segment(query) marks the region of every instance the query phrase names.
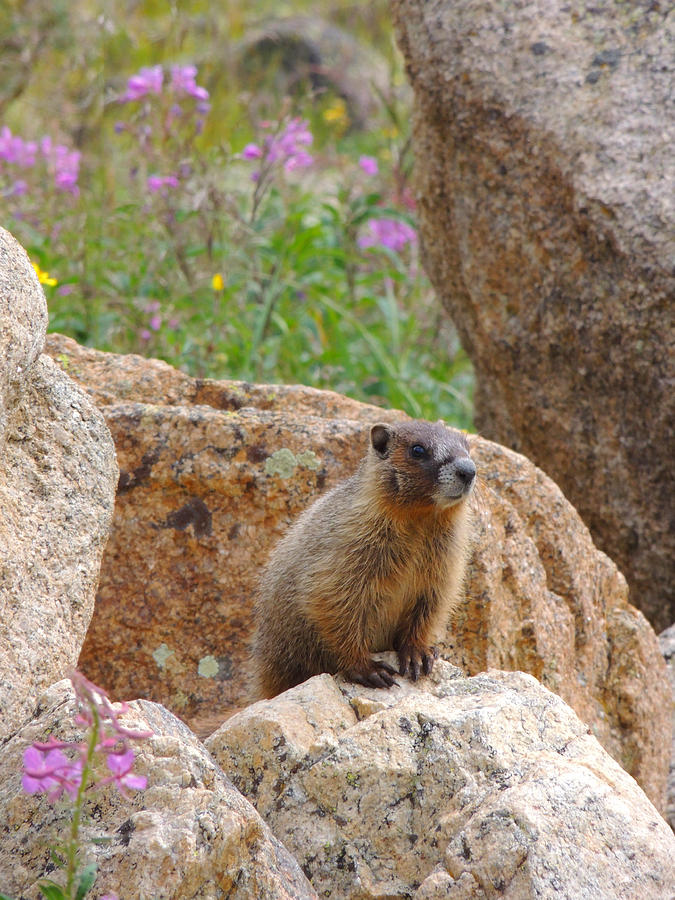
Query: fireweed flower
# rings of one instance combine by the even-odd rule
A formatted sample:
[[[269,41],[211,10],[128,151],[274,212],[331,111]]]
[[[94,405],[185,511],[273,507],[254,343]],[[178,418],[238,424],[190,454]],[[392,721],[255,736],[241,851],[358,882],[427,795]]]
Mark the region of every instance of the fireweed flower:
[[[46,793],[51,802],[57,800],[64,791],[74,800],[77,795],[82,777],[83,763],[81,757],[71,761],[59,748],[53,749],[47,749],[46,745],[37,745],[33,744],[24,750],[24,773],[22,779],[22,787],[26,794]]]
[[[128,102],[138,100],[150,93],[160,94],[162,90],[163,76],[163,72],[161,64],[150,67],[142,67],[139,72],[128,79],[126,91],[124,95],[120,98],[120,102]]]
[[[372,218],[367,221],[365,232],[361,234],[357,240],[357,245],[363,249],[371,247],[381,246],[399,253],[407,244],[416,242],[417,236],[415,229],[406,223],[397,220],[384,218]]]
[[[263,156],[263,152],[262,148],[258,145],[254,143],[248,143],[244,148],[241,154],[243,159],[250,160],[260,158]]]
[[[46,743],[35,742],[24,751],[22,787],[27,794],[45,793],[51,803],[66,793],[72,802],[72,813],[69,837],[58,850],[65,873],[65,888],[49,881],[45,884],[59,891],[58,896],[66,898],[83,897],[94,882],[90,866],[81,869],[80,826],[85,799],[89,792],[112,782],[125,797],[127,789],[140,790],[147,786],[147,778],[133,773],[134,752],[129,745],[131,741],[151,737],[151,732],[128,729],[120,724],[119,717],[128,711],[128,705],[123,703],[113,706],[105,692],[76,670],[70,676],[77,703],[75,723],[86,728],[84,739],[80,741],[58,741],[52,735]],[[102,756],[110,773],[96,781],[94,773]],[[47,896],[57,896],[53,892],[41,891]]]
[[[161,192],[165,196],[167,192],[166,187],[178,187],[179,182],[177,177],[174,175],[162,176],[156,175],[152,175],[147,178],[146,184],[149,191],[153,193]]]
[[[171,67],[171,88],[174,92],[179,94],[184,93],[201,101],[208,101],[209,97],[209,93],[207,89],[196,84],[197,67],[193,65],[175,65]]]
[[[12,134],[11,130],[6,125],[0,131],[0,159],[23,168],[30,168],[35,165],[38,146],[36,142],[32,141],[25,141],[20,137]]]
[[[106,758],[106,764],[113,775],[103,779],[99,784],[114,783],[123,796],[127,796],[124,788],[131,788],[137,790],[145,789],[147,785],[147,778],[144,776],[134,775],[132,769],[135,757],[133,750],[129,748],[125,751],[120,753],[110,752]]]
[[[309,129],[307,121],[296,117],[290,120],[282,130],[275,134],[269,134],[264,137],[261,144],[250,143],[245,146],[241,154],[242,158],[248,160],[261,159],[264,163],[281,165],[287,172],[312,165],[314,160],[305,148],[313,144],[313,136]],[[275,123],[266,121],[261,124],[263,128],[268,129],[275,127]],[[252,174],[252,180],[257,181],[260,177],[261,172],[257,171]]]
[[[374,176],[374,175],[378,174],[379,168],[377,160],[374,157],[363,155],[359,158],[359,167],[368,175]]]

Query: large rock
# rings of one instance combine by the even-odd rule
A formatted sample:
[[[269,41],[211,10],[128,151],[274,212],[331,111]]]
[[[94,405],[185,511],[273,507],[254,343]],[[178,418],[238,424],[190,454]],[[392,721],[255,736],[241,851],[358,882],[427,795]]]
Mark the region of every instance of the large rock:
[[[319,895],[351,898],[518,898],[566,896],[578,900],[635,900],[670,900],[675,882],[675,837],[636,783],[602,749],[571,709],[529,675],[494,672],[468,679],[442,660],[429,678],[414,686],[405,681],[388,691],[357,688],[322,674],[270,701],[261,701],[234,716],[206,741],[208,749],[300,863]]]
[[[143,697],[161,702],[199,731],[211,731],[221,722],[225,712],[248,701],[250,678],[247,665],[254,585],[271,546],[292,519],[319,490],[330,487],[362,456],[362,422],[374,416],[386,419],[394,416],[332,393],[312,389],[194,380],[161,362],[84,350],[69,340],[50,335],[49,349],[55,359],[99,401],[115,441],[120,470],[114,525],[102,565],[95,617],[81,653],[80,667],[119,698]],[[287,409],[298,410],[297,424],[290,428]]]
[[[392,0],[395,24],[415,96],[414,132],[419,213],[428,273],[457,327],[477,373],[476,423],[482,434],[524,453],[554,478],[588,524],[599,547],[615,560],[628,579],[632,599],[660,631],[675,620],[672,562],[675,552],[671,494],[666,490],[672,468],[673,354],[672,305],[675,293],[672,263],[675,256],[675,112],[672,95],[675,16],[667,5],[630,3],[496,2],[486,0]]]
[[[675,624],[658,636],[660,647],[666,661],[672,692],[672,701],[675,708]],[[667,783],[665,817],[675,832],[675,714],[672,721],[672,736],[670,765]]]
[[[248,701],[247,655],[255,581],[272,545],[291,519],[317,495],[351,472],[364,452],[368,423],[397,415],[314,389],[196,381],[159,362],[86,350],[61,336],[48,337],[49,353],[100,402],[116,442],[121,477],[112,535],[104,558],[95,614],[80,659],[80,667],[117,696],[131,699],[138,695],[162,702],[202,734],[214,730],[228,711]],[[656,637],[645,618],[628,604],[625,581],[608,558],[596,550],[583,523],[555,485],[523,457],[475,437],[473,451],[478,467],[476,548],[468,579],[465,603],[449,626],[443,645],[446,655],[473,675],[490,667],[527,670],[561,695],[592,728],[603,746],[638,780],[657,807],[662,808],[670,745],[670,687]]]
[[[154,732],[154,737],[135,744],[134,772],[147,776],[148,787],[124,799],[112,785],[94,790],[86,802],[82,828],[83,862],[97,863],[96,897],[113,892],[125,900],[155,897],[167,900],[212,900],[224,896],[238,900],[307,900],[317,897],[293,858],[270,831],[253,808],[230,783],[200,743],[182,723],[161,706],[139,700],[119,722],[126,728]],[[50,804],[45,795],[26,795],[21,788],[22,755],[28,744],[53,736],[66,741],[82,739],[72,723],[76,707],[70,682],[60,681],[43,694],[31,720],[0,749],[0,886],[10,896],[36,900],[40,895],[36,882],[45,876],[57,881],[62,877],[50,861],[50,848],[63,842],[69,831],[71,810],[68,803]]]
[[[92,613],[99,567],[112,516],[117,474],[113,443],[102,416],[87,397],[48,356],[40,356],[46,325],[45,297],[26,254],[7,231],[0,229],[0,738],[15,729],[32,708],[36,694],[75,666]]]

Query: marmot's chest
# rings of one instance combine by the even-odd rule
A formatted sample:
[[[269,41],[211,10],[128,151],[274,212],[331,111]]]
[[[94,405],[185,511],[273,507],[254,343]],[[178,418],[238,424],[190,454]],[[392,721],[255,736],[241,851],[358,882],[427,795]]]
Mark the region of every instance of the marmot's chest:
[[[414,543],[398,558],[397,563],[385,577],[379,579],[374,595],[375,602],[371,605],[368,627],[371,637],[370,643],[373,650],[391,649],[394,636],[403,622],[414,617],[414,611],[421,598],[431,602],[442,603],[449,580],[451,561],[449,545],[441,541],[426,543],[419,541]]]

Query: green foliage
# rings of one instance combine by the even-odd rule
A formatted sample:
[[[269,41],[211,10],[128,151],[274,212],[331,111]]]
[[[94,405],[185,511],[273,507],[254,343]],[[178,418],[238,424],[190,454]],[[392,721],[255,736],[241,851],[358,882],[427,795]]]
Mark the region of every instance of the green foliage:
[[[414,225],[405,90],[376,91],[380,109],[365,129],[353,128],[343,98],[330,90],[283,98],[267,82],[263,93],[251,96],[233,59],[248,29],[271,15],[316,11],[307,4],[258,4],[252,11],[235,3],[217,7],[198,0],[179,5],[145,2],[111,10],[98,43],[91,41],[92,23],[84,1],[59,8],[59,31],[45,57],[64,69],[68,94],[62,121],[27,114],[52,101],[54,88],[43,59],[35,64],[42,88],[33,80],[9,107],[5,121],[27,140],[47,135],[82,150],[79,193],[57,191],[37,166],[20,173],[30,190],[13,194],[12,171],[0,162],[0,200],[3,222],[23,244],[36,264],[59,282],[46,286],[51,328],[101,349],[157,356],[198,376],[309,384],[429,418],[443,417],[462,427],[471,427],[471,368],[421,269],[418,244],[406,229]],[[262,149],[302,117],[314,135],[313,163],[286,170],[282,160],[242,158],[242,150],[253,141]],[[335,11],[334,21],[370,39],[392,67],[392,84],[401,82],[400,64],[393,53],[384,4],[376,4],[353,22],[347,10]],[[199,82],[209,86],[211,111],[205,116],[191,97],[180,97],[181,113],[175,116],[176,97],[168,88],[170,65],[199,64]],[[142,66],[164,65],[163,91],[120,103],[129,78]],[[364,247],[371,221],[395,221],[408,237],[394,246],[386,238]],[[149,191],[150,176],[176,177],[176,184]],[[358,163],[362,153],[378,161],[380,171],[367,173]],[[72,54],[64,44],[64,15],[72,30]],[[18,5],[13,13],[14,31],[21,31]]]

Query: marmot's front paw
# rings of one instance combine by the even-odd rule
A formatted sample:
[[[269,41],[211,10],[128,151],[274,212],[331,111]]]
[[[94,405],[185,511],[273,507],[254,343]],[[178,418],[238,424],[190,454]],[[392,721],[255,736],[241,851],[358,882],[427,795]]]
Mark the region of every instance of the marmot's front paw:
[[[388,688],[394,685],[398,686],[398,684],[392,676],[397,674],[395,669],[381,660],[371,659],[364,666],[352,668],[344,672],[345,677],[349,680],[367,687]]]
[[[425,647],[419,647],[409,642],[405,642],[398,648],[399,670],[399,675],[405,675],[410,672],[411,681],[416,681],[419,676],[421,668],[424,675],[429,675],[432,670],[434,662],[438,657],[438,651],[436,647],[427,648]]]

